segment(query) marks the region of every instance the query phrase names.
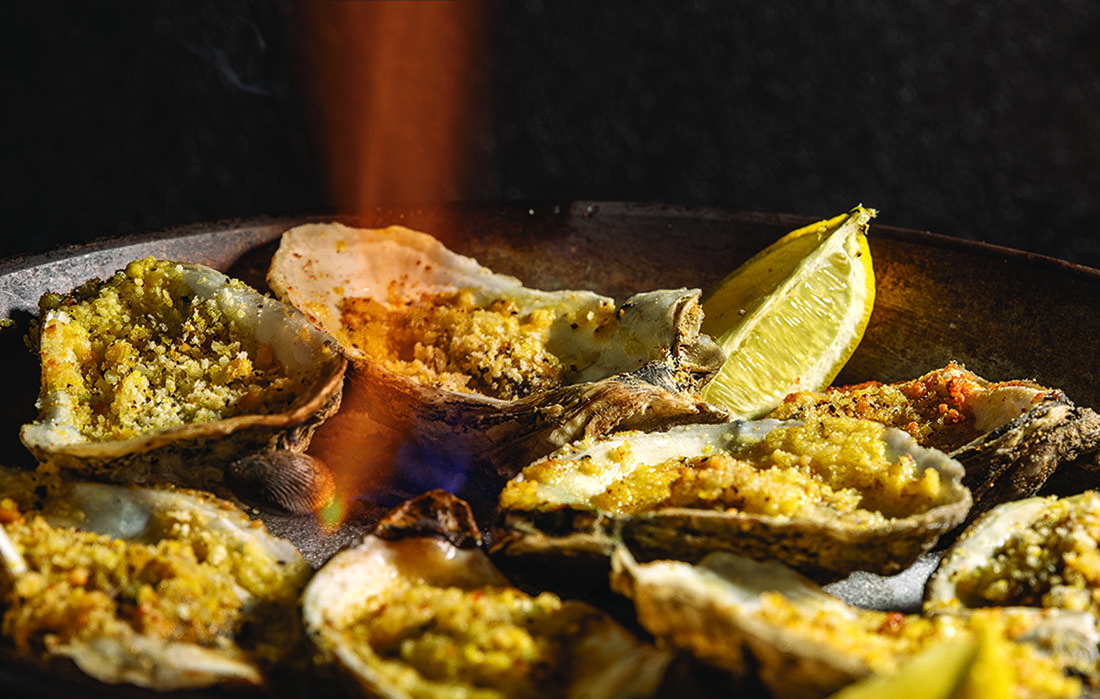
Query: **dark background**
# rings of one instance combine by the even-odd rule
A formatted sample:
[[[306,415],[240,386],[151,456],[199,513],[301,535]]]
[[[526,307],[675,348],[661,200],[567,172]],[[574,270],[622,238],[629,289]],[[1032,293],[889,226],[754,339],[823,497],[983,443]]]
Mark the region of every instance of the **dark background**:
[[[477,166],[455,187],[455,200],[622,200],[831,216],[860,203],[880,209],[879,223],[993,242],[1100,267],[1100,167],[1100,4],[1086,0],[854,2],[605,0],[600,2],[531,0],[493,4],[478,78],[497,96],[490,113],[470,131]],[[326,210],[331,204],[297,43],[300,7],[294,3],[242,1],[70,3],[16,0],[0,7],[4,108],[0,117],[0,255],[10,256],[76,242],[225,217]]]

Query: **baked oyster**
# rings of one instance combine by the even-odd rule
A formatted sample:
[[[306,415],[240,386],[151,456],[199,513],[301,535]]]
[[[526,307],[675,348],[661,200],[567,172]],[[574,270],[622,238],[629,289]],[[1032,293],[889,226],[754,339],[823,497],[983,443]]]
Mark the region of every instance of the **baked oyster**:
[[[316,427],[339,407],[346,362],[331,340],[296,310],[210,268],[196,264],[147,258],[134,261],[105,281],[94,279],[66,294],[45,294],[40,302],[41,315],[37,341],[42,373],[38,420],[21,428],[20,439],[39,461],[98,479],[142,483],[166,483],[222,490],[226,465],[249,453],[276,450],[304,451]]]
[[[624,546],[612,553],[611,587],[633,601],[639,623],[659,640],[731,673],[735,680],[756,677],[770,696],[816,698],[829,696],[859,679],[896,673],[903,664],[929,648],[976,636],[995,640],[1006,664],[1027,670],[1012,677],[1018,697],[1076,697],[1083,687],[1076,675],[1083,662],[1096,664],[1096,644],[1078,613],[1043,614],[1021,609],[984,609],[966,617],[950,615],[932,617],[856,608],[826,593],[814,583],[775,560],[759,561],[723,551],[712,552],[696,565],[678,561],[637,562]]]
[[[987,381],[953,361],[946,366],[909,381],[887,384],[872,382],[849,386],[831,387],[819,392],[800,392],[791,394],[768,416],[777,419],[796,419],[844,414],[878,421],[908,431],[920,444],[946,451],[966,468],[963,482],[971,491],[975,502],[972,517],[999,503],[1035,494],[1060,465],[1082,458],[1083,465],[1095,469],[1095,456],[1100,447],[1100,415],[1091,409],[1074,405],[1061,390],[1043,387],[1029,380]]]
[[[289,542],[272,536],[233,505],[206,493],[62,480],[0,468],[0,607],[3,641],[24,659],[50,665],[67,658],[86,674],[104,683],[127,683],[162,691],[226,684],[262,685],[269,671],[294,661],[294,650],[303,639],[296,603],[312,569]]]
[[[341,667],[364,693],[373,697],[649,697],[657,691],[671,656],[640,641],[605,614],[579,601],[564,601],[551,593],[527,594],[510,585],[479,547],[480,535],[467,503],[443,491],[431,491],[396,508],[357,546],[338,553],[311,579],[301,599],[305,628],[322,652]]]
[[[474,460],[508,477],[535,458],[576,440],[620,429],[656,429],[681,422],[717,422],[726,418],[724,411],[699,399],[697,388],[723,364],[721,348],[699,331],[702,318],[698,289],[656,290],[633,296],[621,304],[590,291],[544,291],[527,288],[516,278],[494,272],[448,249],[431,236],[397,226],[372,231],[333,223],[301,225],[284,233],[270,266],[267,283],[282,300],[295,305],[336,339],[353,364],[348,384],[366,395],[379,422],[410,430],[423,443]]]
[[[1023,606],[1044,609],[1064,609],[1086,612],[1100,623],[1100,496],[1093,490],[1067,497],[1033,497],[1002,504],[988,511],[968,527],[945,553],[926,586],[924,608],[927,613],[955,613],[992,606]]]
[[[837,579],[859,569],[886,575],[902,570],[935,544],[938,536],[962,522],[971,505],[970,494],[961,483],[962,466],[939,451],[920,447],[904,432],[870,421],[843,417],[802,422],[769,420],[678,426],[661,433],[624,432],[571,445],[533,463],[506,484],[499,498],[500,519],[493,550],[512,555],[606,556],[621,541],[641,558],[668,557],[693,561],[715,548],[763,557],[775,557],[818,579]]]

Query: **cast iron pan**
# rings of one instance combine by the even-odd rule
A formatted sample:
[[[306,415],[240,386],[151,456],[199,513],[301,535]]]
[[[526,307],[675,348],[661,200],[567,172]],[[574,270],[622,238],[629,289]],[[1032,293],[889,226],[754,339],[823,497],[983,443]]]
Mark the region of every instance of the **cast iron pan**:
[[[1076,403],[1100,409],[1100,357],[1092,343],[1100,334],[1100,271],[1014,250],[922,232],[872,225],[869,238],[877,282],[876,304],[863,342],[836,382],[891,381],[912,378],[955,359],[989,380],[1027,378],[1064,390]],[[604,202],[456,204],[435,208],[385,209],[344,221],[373,228],[397,223],[434,234],[451,248],[471,256],[495,271],[513,274],[530,286],[545,288],[589,288],[621,300],[633,292],[657,288],[708,287],[783,234],[813,220],[791,215]],[[0,451],[7,465],[34,466],[18,438],[19,425],[34,420],[39,367],[23,341],[43,291],[66,291],[91,277],[103,277],[143,256],[192,261],[218,268],[265,290],[265,268],[282,232],[295,224],[336,219],[332,216],[254,218],[195,225],[58,250],[42,255],[0,262],[0,315],[16,322],[0,332],[0,352],[6,377],[5,400],[0,401]],[[310,518],[264,517],[271,530],[294,541],[315,566],[358,538],[405,491],[395,488],[364,496],[344,527],[333,533],[322,532]],[[47,672],[27,667],[0,644],[0,683],[4,696],[66,697],[89,693],[142,697],[154,695],[134,688],[104,686],[75,674]],[[1068,492],[1095,485],[1083,471],[1068,469],[1050,487]],[[474,487],[463,493],[482,517],[491,514],[491,492]],[[319,430],[315,444],[340,433],[340,413]],[[225,696],[227,690],[173,694],[177,696]],[[822,218],[841,212],[822,212]]]

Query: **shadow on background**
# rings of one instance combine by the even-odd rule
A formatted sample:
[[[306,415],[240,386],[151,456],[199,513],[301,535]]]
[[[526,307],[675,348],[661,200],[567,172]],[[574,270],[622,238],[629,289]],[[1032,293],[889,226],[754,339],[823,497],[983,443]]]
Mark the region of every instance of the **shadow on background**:
[[[625,200],[829,216],[860,202],[880,209],[879,223],[995,242],[1099,267],[1100,169],[1100,52],[1093,38],[1100,27],[1100,5],[1075,1],[970,3],[920,0],[903,5],[856,0],[810,9],[806,3],[627,0],[594,3],[530,1],[486,4],[475,25],[454,28],[480,37],[480,51],[463,75],[479,106],[460,134],[466,157],[442,196],[458,200]],[[311,50],[351,50],[359,39],[337,25],[319,34],[306,32],[310,2],[154,2],[91,4],[18,1],[0,8],[7,34],[2,57],[6,109],[0,117],[2,256],[199,220],[328,209],[337,202],[324,142],[320,79],[306,68]],[[372,167],[382,179],[408,168],[399,151]],[[392,115],[415,114],[418,105],[396,98],[385,106]]]

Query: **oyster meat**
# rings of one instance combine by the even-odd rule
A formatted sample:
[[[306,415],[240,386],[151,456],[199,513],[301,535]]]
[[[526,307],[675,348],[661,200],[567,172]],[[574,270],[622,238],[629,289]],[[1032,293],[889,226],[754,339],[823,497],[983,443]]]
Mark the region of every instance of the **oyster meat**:
[[[529,595],[510,585],[479,547],[480,537],[467,503],[443,491],[431,491],[394,509],[359,545],[342,551],[321,568],[307,586],[301,601],[305,626],[318,647],[373,697],[639,697],[656,693],[671,656],[639,640],[604,613],[579,601],[564,601],[549,592]]]
[[[466,456],[508,477],[535,458],[578,439],[620,429],[655,429],[683,422],[716,422],[726,419],[724,411],[701,400],[696,389],[723,364],[724,354],[710,338],[699,333],[702,317],[698,289],[647,291],[616,305],[613,299],[588,291],[543,291],[524,287],[517,278],[492,272],[472,259],[452,252],[429,235],[397,226],[379,230],[357,229],[333,223],[304,225],[285,232],[269,269],[268,284],[281,299],[296,306],[336,339],[353,364],[348,386],[365,393],[378,421],[411,430],[422,443]]]
[[[316,427],[339,408],[346,362],[332,340],[294,309],[206,266],[148,258],[134,261],[106,281],[91,280],[66,295],[43,295],[38,342],[42,375],[38,419],[20,430],[21,440],[40,462],[77,471],[89,477],[125,482],[170,483],[197,488],[222,489],[226,465],[250,453],[272,450],[304,451]]]
[[[722,551],[713,552],[696,565],[678,561],[637,562],[623,546],[613,552],[611,587],[633,600],[640,625],[670,646],[693,654],[701,660],[729,671],[735,680],[756,677],[773,697],[825,697],[866,676],[893,674],[904,663],[928,648],[979,634],[996,639],[1007,663],[1028,670],[1015,676],[1019,696],[1074,697],[1083,689],[1077,677],[1079,657],[1063,653],[1066,644],[1050,647],[1039,642],[1044,625],[1059,623],[1063,640],[1075,627],[1074,620],[1017,609],[986,609],[969,616],[926,616],[860,609],[846,604],[776,560],[761,561]]]
[[[965,518],[971,503],[969,491],[961,484],[962,466],[939,451],[920,447],[904,432],[874,422],[850,418],[828,418],[803,423],[769,420],[678,426],[661,433],[626,432],[571,445],[533,463],[506,484],[500,496],[499,530],[494,538],[494,550],[513,555],[607,556],[617,542],[624,542],[641,558],[668,557],[694,561],[713,549],[725,549],[756,556],[778,558],[814,577],[832,580],[859,569],[883,574],[901,571]]]
[[[232,504],[208,494],[181,490],[66,481],[0,468],[0,609],[3,635],[21,657],[40,663],[68,657],[82,672],[104,683],[127,683],[162,691],[226,684],[262,685],[269,673],[294,664],[294,650],[303,639],[297,609],[298,598],[312,570],[288,541],[273,537]]]
[[[800,392],[789,395],[768,417],[779,419],[799,419],[817,416],[845,414],[879,421],[909,432],[920,444],[941,449],[963,464],[967,472],[963,481],[971,490],[975,502],[972,517],[999,503],[1033,495],[1059,466],[1085,456],[1093,461],[1100,446],[1100,415],[1088,408],[1074,405],[1061,390],[1043,387],[1026,380],[989,382],[954,362],[913,380],[891,384],[872,382],[850,386],[830,387],[821,392]]]

